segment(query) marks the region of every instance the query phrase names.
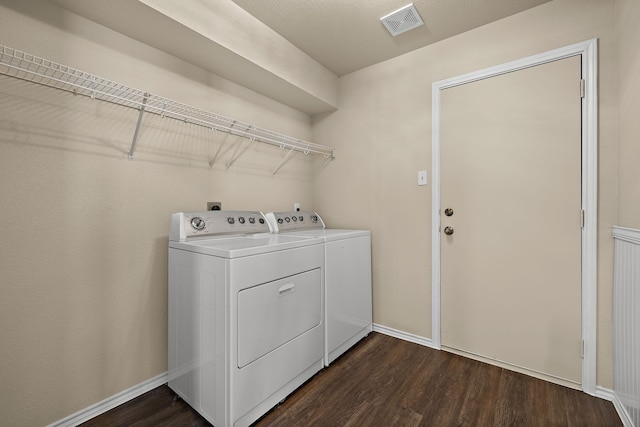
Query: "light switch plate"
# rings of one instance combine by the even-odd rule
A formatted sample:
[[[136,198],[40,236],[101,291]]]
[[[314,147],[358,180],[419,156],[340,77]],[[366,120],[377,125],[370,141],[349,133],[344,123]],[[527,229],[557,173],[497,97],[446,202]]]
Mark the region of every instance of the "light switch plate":
[[[427,171],[419,171],[418,174],[418,185],[421,186],[427,185]]]

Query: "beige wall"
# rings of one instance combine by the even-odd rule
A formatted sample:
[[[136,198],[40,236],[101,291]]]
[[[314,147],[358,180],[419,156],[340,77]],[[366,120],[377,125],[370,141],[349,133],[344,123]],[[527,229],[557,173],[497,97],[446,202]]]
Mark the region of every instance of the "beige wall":
[[[167,239],[170,214],[181,210],[204,210],[206,201],[220,200],[226,209],[284,210],[292,208],[295,201],[311,209],[312,176],[310,159],[298,154],[274,176],[270,174],[285,153],[281,149],[255,144],[226,172],[223,166],[233,149],[210,169],[207,162],[222,141],[225,135],[161,120],[145,121],[135,161],[129,161],[126,154],[133,136],[137,112],[48,89],[0,75],[0,233],[3,243],[0,249],[0,340],[3,349],[0,358],[0,425],[39,426],[48,424],[167,371]],[[0,7],[0,43],[36,54],[145,90],[299,138],[310,139],[310,118],[303,114],[78,17],[61,11],[47,2],[1,2]]]
[[[614,2],[598,0],[556,0],[533,9],[340,78],[338,111],[313,118],[313,139],[319,143],[332,143],[336,148],[336,160],[316,173],[314,184],[314,202],[333,226],[370,227],[372,231],[374,296],[374,322],[386,326],[427,338],[431,338],[431,182],[425,187],[417,187],[417,170],[431,170],[431,86],[432,82],[594,38],[599,38],[599,192],[599,240],[597,385],[612,387],[611,324],[612,261],[612,240],[609,229],[617,220],[616,81],[616,42],[614,28]],[[347,214],[344,218],[337,215],[346,207]]]
[[[640,228],[640,77],[640,26],[640,3],[636,0],[616,0],[616,17],[618,44],[618,62],[619,108],[618,114],[619,138],[619,225],[634,228]]]

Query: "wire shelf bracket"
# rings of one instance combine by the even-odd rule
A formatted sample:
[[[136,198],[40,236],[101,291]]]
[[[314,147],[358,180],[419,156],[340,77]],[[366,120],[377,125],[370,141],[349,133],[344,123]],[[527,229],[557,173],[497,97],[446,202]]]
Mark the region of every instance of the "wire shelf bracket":
[[[134,133],[133,139],[129,153],[129,161],[134,159],[135,148],[140,129],[145,108],[148,98],[149,94],[145,94],[142,105],[140,106],[140,110]]]
[[[289,149],[289,150],[280,163],[272,172],[271,174],[272,176],[276,174],[279,169],[291,158],[294,153],[294,151],[293,149]]]
[[[227,170],[248,148],[254,141],[290,150],[285,156],[284,160],[273,170],[273,175],[290,159],[294,151],[306,154],[321,155],[328,159],[335,159],[334,148],[295,138],[262,128],[137,89],[133,88],[42,58],[18,50],[4,45],[0,45],[0,73],[9,76],[104,101],[139,110],[139,114],[131,146],[128,154],[130,161],[134,159],[136,145],[142,124],[142,118],[145,113],[150,113],[223,132],[248,139],[249,143],[241,150],[241,140],[238,144],[232,157],[225,166]],[[220,150],[208,164],[213,165]]]

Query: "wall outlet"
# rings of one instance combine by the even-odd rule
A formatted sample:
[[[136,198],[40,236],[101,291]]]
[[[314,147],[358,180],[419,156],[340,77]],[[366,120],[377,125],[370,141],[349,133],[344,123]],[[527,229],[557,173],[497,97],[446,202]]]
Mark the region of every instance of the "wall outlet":
[[[221,202],[207,202],[207,209],[208,211],[213,210],[218,211],[216,210],[221,210]]]

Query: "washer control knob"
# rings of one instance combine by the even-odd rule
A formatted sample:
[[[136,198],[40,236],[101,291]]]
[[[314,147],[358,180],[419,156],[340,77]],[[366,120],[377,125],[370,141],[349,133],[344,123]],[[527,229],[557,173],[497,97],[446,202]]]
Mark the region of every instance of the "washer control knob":
[[[239,217],[238,220],[241,224],[244,224],[245,222],[245,218],[243,217]]]
[[[314,214],[315,215],[311,215],[311,218],[310,216],[312,222],[314,222],[314,223],[318,221],[318,216]]]
[[[194,229],[199,231],[204,229],[206,224],[204,220],[200,217],[193,217],[191,220],[191,225]]]
[[[255,222],[255,218],[254,217],[250,217],[249,219],[249,223],[252,224],[256,223]]]
[[[291,219],[294,223],[295,222],[298,220],[296,216],[292,216]]]
[[[299,221],[304,221],[304,217],[301,215],[298,217]]]
[[[287,223],[290,222],[290,218],[289,217],[285,217],[285,220]]]
[[[227,222],[230,224],[234,224],[235,222],[234,218],[233,217],[229,217],[228,219],[227,217]]]
[[[259,222],[260,224],[264,224],[265,222],[266,221],[262,218],[259,218]]]
[[[277,220],[278,224],[282,224],[284,222],[282,218],[278,218]]]

